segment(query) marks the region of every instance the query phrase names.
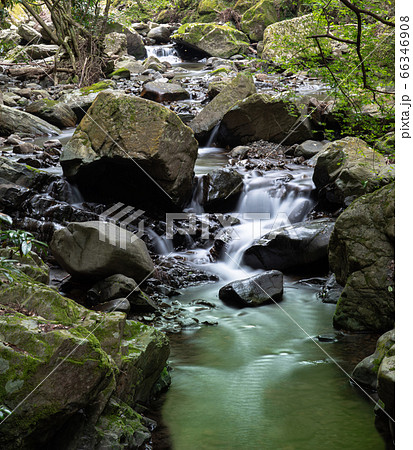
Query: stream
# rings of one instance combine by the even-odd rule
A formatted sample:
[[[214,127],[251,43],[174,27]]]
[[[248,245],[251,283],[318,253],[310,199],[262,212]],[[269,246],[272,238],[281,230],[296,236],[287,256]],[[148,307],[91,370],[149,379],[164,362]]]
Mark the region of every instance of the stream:
[[[317,294],[319,287],[311,283],[300,283],[297,277],[284,277],[284,294],[282,302],[254,308],[235,309],[225,305],[218,297],[219,288],[233,280],[246,278],[258,272],[240,264],[243,251],[254,239],[281,225],[303,221],[314,205],[311,194],[313,188],[311,167],[290,166],[288,170],[272,170],[262,173],[244,172],[244,190],[232,214],[241,220],[233,229],[238,239],[231,240],[223,260],[212,264],[207,256],[207,249],[200,248],[179,254],[197,267],[218,274],[221,282],[184,289],[175,299],[197,312],[199,318],[219,325],[188,329],[171,336],[171,352],[172,384],[165,396],[162,412],[162,420],[170,436],[170,443],[154,448],[166,448],[170,445],[175,450],[212,449],[353,449],[384,449],[385,445],[374,425],[373,404],[356,390],[339,366],[350,373],[355,364],[374,348],[374,341],[360,336],[341,336],[332,328],[332,321],[335,305],[322,303]],[[209,145],[199,149],[195,173],[199,176],[226,165],[229,159],[223,150]],[[270,213],[256,225],[257,221],[247,220],[250,213]],[[215,305],[214,309],[188,305],[196,299]],[[194,198],[188,211],[203,212]],[[168,60],[168,52],[158,50],[154,54]],[[172,64],[176,64],[176,55],[171,47]],[[319,341],[318,335],[327,336],[327,342]]]

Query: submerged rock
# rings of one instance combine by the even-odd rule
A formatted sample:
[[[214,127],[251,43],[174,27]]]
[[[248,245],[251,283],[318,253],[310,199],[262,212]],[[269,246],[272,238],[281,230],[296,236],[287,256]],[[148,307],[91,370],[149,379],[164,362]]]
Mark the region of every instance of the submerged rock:
[[[50,244],[50,249],[58,262],[67,272],[76,277],[101,278],[116,274],[122,274],[140,282],[155,269],[144,242],[132,233],[109,222],[92,221],[81,223],[71,223],[66,227],[56,231]]]
[[[172,40],[179,44],[194,50],[213,56],[224,58],[228,58],[234,55],[245,53],[250,45],[248,37],[242,32],[227,25],[220,25],[213,23],[189,23],[181,26],[174,35],[171,36]]]
[[[276,302],[282,299],[283,291],[283,274],[275,269],[246,279],[232,282],[220,289],[219,293],[219,297],[222,301],[242,307],[243,306],[259,306],[263,304]]]
[[[190,128],[184,125],[177,115],[165,107],[152,101],[111,91],[106,91],[99,94],[89,111],[88,116],[83,118],[75,133],[65,148],[61,157],[61,162],[65,175],[75,182],[86,199],[105,202],[121,201],[127,204],[153,208],[154,204],[167,206],[182,207],[191,195],[194,164],[197,156],[197,143]]]
[[[219,131],[220,142],[233,147],[255,141],[262,140],[273,142],[287,144],[285,145],[301,142],[311,137],[311,133],[300,119],[300,114],[295,104],[287,100],[281,100],[266,94],[254,94],[239,102],[230,110],[225,115],[222,120]]]
[[[245,251],[243,258],[243,262],[249,266],[255,268],[286,270],[292,270],[299,269],[305,266],[314,268],[315,271],[325,270],[327,266],[328,256],[328,246],[331,234],[335,223],[329,219],[319,219],[309,222],[304,222],[279,228],[264,236],[257,241]]]
[[[354,331],[385,331],[394,327],[394,279],[395,197],[395,187],[394,182],[371,194],[364,195],[353,202],[338,218],[331,237],[329,248],[329,261],[339,283],[345,286],[338,303],[333,320],[336,328]]]
[[[366,144],[362,139],[352,137],[345,138],[328,144],[318,156],[313,176],[313,180],[319,193],[320,199],[328,204],[339,206],[347,206],[356,198],[362,195],[373,191],[391,182],[394,178],[394,166],[387,165],[384,157]]]

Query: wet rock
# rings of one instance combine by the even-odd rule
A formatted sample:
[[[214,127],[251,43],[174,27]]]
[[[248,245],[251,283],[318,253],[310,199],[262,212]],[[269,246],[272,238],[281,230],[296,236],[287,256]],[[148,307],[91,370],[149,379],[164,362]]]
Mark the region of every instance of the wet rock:
[[[144,73],[151,70],[161,73],[165,73],[167,70],[167,66],[159,60],[159,59],[152,55],[145,60],[143,64],[145,71]]]
[[[142,205],[153,209],[153,203],[182,206],[189,198],[192,188],[193,170],[197,153],[197,143],[190,128],[184,125],[178,116],[165,107],[148,100],[119,93],[107,91],[99,94],[88,114],[82,121],[62,153],[61,162],[65,175],[76,182],[84,197],[93,201],[122,201],[130,205]],[[109,131],[108,135],[101,132],[102,127]]]
[[[141,281],[154,270],[154,266],[143,241],[128,231],[117,226],[112,223],[93,222],[71,223],[66,227],[56,231],[50,244],[50,249],[58,262],[67,272],[74,276],[82,278],[101,278],[116,274],[122,274],[132,278],[137,282]]]
[[[323,303],[337,304],[338,301],[343,290],[343,286],[340,285],[336,280],[335,274],[331,274],[322,287],[319,293],[318,292],[318,297],[321,298]]]
[[[267,94],[254,94],[245,99],[240,101],[225,114],[222,120],[219,131],[219,138],[222,143],[233,147],[255,141],[262,140],[279,143],[292,144],[303,141],[311,137],[311,133],[301,120],[297,107],[290,101],[278,99]]]
[[[102,303],[101,303],[93,307],[92,306],[92,310],[100,312],[120,312],[128,314],[131,308],[131,306],[129,300],[125,298],[118,298]]]
[[[71,127],[76,126],[77,119],[76,115],[70,107],[64,103],[46,99],[38,100],[30,104],[26,108],[26,112],[34,115],[60,128]]]
[[[393,183],[373,193],[360,197],[349,206],[338,218],[331,237],[329,249],[329,255],[330,267],[335,274],[338,282],[345,286],[338,302],[333,321],[336,328],[354,331],[385,331],[394,327],[394,262],[395,187]]]
[[[222,301],[240,306],[259,306],[263,304],[276,302],[282,299],[283,291],[283,274],[277,270],[273,270],[243,280],[235,281],[221,288],[219,292],[219,297]]]
[[[42,135],[56,135],[60,133],[59,129],[53,125],[39,118],[27,113],[4,105],[0,105],[0,135],[7,135],[18,132],[32,134],[37,136]]]
[[[23,142],[13,147],[13,153],[18,154],[31,154],[37,151],[41,148],[32,143],[28,142]]]
[[[150,82],[145,84],[142,92],[141,97],[158,102],[169,102],[182,100],[189,99],[190,95],[188,91],[178,84],[171,83],[167,83],[155,81],[156,82]]]
[[[162,25],[161,26],[153,28],[148,32],[148,38],[153,39],[154,39],[156,43],[160,44],[169,42],[172,33],[172,29],[168,26]]]
[[[255,93],[256,90],[252,76],[247,73],[240,73],[226,86],[222,90],[189,124],[196,135],[204,135],[213,129],[230,109],[239,101],[244,99]]]
[[[386,412],[392,417],[394,417],[395,409],[395,345],[393,345],[381,362],[378,372],[377,380],[377,388],[378,394],[380,398],[384,403]]]
[[[103,303],[118,298],[127,298],[133,311],[136,312],[152,312],[158,309],[156,304],[145,294],[140,290],[135,280],[122,274],[115,274],[95,284],[88,292],[88,297],[91,301]]]
[[[231,150],[231,151],[228,155],[232,158],[244,159],[250,149],[250,147],[246,146],[238,146]]]
[[[250,43],[248,38],[244,33],[226,25],[195,23],[189,23],[181,26],[174,35],[171,36],[173,41],[190,49],[193,49],[208,55],[224,58],[228,58],[236,54],[245,53],[248,49]]]
[[[320,198],[325,204],[335,206],[347,206],[359,196],[373,191],[384,185],[391,183],[394,179],[394,167],[386,164],[385,158],[366,144],[363,140],[353,137],[347,137],[327,145],[323,151],[318,156],[313,176],[313,180],[319,193]]]
[[[331,234],[335,223],[329,219],[319,219],[309,222],[304,222],[292,225],[282,227],[265,235],[257,241],[245,251],[243,258],[243,262],[249,266],[255,268],[286,270],[296,270],[306,266],[314,268],[315,271],[325,270],[328,258],[328,246]]]
[[[215,211],[220,208],[225,207],[225,202],[229,203],[239,196],[243,189],[243,177],[236,170],[224,168],[225,169],[216,169],[204,177],[204,185],[205,195],[204,204],[207,209],[212,209]]]

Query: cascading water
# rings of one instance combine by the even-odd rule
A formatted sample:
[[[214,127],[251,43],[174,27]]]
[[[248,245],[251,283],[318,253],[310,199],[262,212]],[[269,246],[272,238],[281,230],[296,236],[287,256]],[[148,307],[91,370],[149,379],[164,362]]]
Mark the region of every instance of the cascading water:
[[[182,63],[182,59],[179,57],[178,53],[172,44],[170,45],[158,45],[146,46],[148,57],[154,56],[163,62],[168,62],[171,64],[178,64]]]

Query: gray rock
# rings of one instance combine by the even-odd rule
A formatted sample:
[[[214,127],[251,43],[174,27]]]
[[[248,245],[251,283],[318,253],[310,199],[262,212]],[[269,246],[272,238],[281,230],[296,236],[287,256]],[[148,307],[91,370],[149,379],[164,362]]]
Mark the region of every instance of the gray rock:
[[[305,266],[310,266],[316,270],[325,269],[327,265],[328,257],[328,246],[331,234],[335,223],[329,219],[319,219],[309,222],[304,222],[279,228],[261,238],[245,251],[243,258],[244,263],[254,268],[285,270],[293,270]]]
[[[238,146],[231,150],[231,151],[228,155],[232,158],[244,159],[250,149],[250,147],[246,146]]]
[[[145,84],[141,96],[144,98],[158,102],[169,102],[182,100],[189,99],[190,95],[188,91],[178,84],[155,81],[156,82],[150,82]]]
[[[148,38],[153,39],[158,43],[160,44],[169,42],[172,32],[171,28],[167,26],[163,25],[151,29],[148,34]]]
[[[92,310],[100,312],[122,312],[128,314],[130,310],[131,306],[129,300],[125,298],[118,298],[102,303],[101,303],[93,307]]]
[[[395,251],[394,247],[395,231],[395,187],[394,183],[372,193],[361,197],[354,201],[337,219],[331,238],[329,248],[329,260],[331,269],[335,274],[338,282],[345,286],[338,303],[333,320],[335,328],[353,331],[368,331],[381,332],[394,328],[394,312],[395,308],[394,297],[394,265]]]
[[[213,129],[230,109],[239,101],[248,97],[256,92],[256,90],[252,76],[246,73],[240,73],[226,86],[222,90],[190,123],[189,125],[197,135],[204,135]]]
[[[60,133],[59,129],[43,120],[30,114],[4,105],[0,105],[0,135],[2,134],[7,135],[18,132],[36,135],[56,135]]]
[[[132,278],[137,282],[141,281],[153,271],[154,267],[144,242],[133,234],[111,223],[94,221],[81,223],[71,223],[66,227],[59,230],[54,233],[50,246],[51,251],[58,262],[67,272],[74,276],[84,278],[101,278],[116,274],[122,274]]]
[[[283,274],[275,269],[246,279],[232,282],[220,289],[219,294],[219,298],[225,302],[241,306],[259,306],[263,304],[276,302],[282,299],[283,291]]]
[[[40,44],[42,37],[40,33],[33,28],[28,25],[24,23],[21,23],[18,28],[17,32],[21,37],[23,40],[30,44]]]
[[[208,208],[213,208],[221,206],[227,201],[230,201],[239,196],[243,189],[243,177],[234,169],[223,168],[214,170],[204,177],[204,186],[205,194],[204,205]]]
[[[31,103],[26,108],[26,112],[34,115],[56,126],[63,128],[76,126],[77,117],[73,110],[65,103],[46,99],[42,99]]]
[[[298,157],[302,156],[306,159],[309,159],[315,156],[315,155],[323,150],[325,146],[323,143],[316,141],[311,140],[307,140],[302,143],[295,148],[294,156]]]
[[[281,143],[288,145],[303,141],[311,137],[311,133],[302,121],[300,114],[295,104],[287,100],[281,100],[266,94],[254,94],[239,102],[230,110],[225,114],[222,120],[219,131],[220,139],[223,144],[233,146],[241,145],[262,139],[271,142]]]
[[[123,56],[127,54],[127,39],[126,35],[122,33],[113,32],[105,35],[104,41],[104,45],[105,51],[109,56]]]
[[[60,48],[56,45],[37,44],[35,45],[30,45],[24,48],[28,56],[34,60],[41,59],[45,59],[56,54],[59,49]]]

